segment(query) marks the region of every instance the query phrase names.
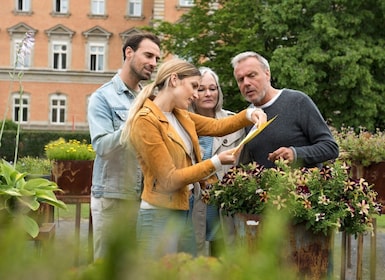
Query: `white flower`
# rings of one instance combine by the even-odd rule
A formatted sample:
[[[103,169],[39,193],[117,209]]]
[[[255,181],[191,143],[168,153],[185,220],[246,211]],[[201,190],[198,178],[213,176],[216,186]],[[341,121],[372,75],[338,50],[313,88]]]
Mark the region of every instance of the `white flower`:
[[[325,218],[325,213],[317,213],[315,214],[316,220],[317,222],[321,220],[324,220]]]
[[[17,63],[24,65],[24,58],[31,53],[35,40],[33,31],[27,31],[23,39],[19,45],[18,47],[17,54]]]
[[[35,41],[34,36],[34,31],[27,31],[24,36],[18,47],[16,54],[15,62],[14,64],[13,71],[9,73],[11,80],[10,87],[8,88],[13,89],[13,84],[17,78],[19,85],[19,91],[20,101],[23,94],[23,89],[22,82],[23,74],[24,74],[22,70],[18,71],[16,76],[16,71],[17,65],[24,65],[24,59],[26,55],[30,54]],[[16,167],[17,160],[18,156],[18,151],[20,131],[21,113],[22,110],[19,110],[19,114],[18,118],[16,138],[14,159],[13,166]],[[12,92],[10,90],[9,96],[4,114],[3,121],[1,125],[0,134],[0,148],[1,146],[1,142],[4,130],[4,126],[6,118],[9,109],[11,97]]]

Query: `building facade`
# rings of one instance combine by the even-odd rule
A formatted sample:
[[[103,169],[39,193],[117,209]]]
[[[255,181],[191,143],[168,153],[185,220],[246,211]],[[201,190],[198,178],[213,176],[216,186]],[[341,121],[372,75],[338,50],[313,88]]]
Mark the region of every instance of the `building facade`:
[[[87,107],[88,99],[92,92],[112,77],[122,65],[122,45],[126,37],[133,32],[138,32],[138,28],[151,24],[154,19],[176,22],[193,4],[194,0],[6,0],[2,0],[2,7],[0,11],[0,118],[16,121],[20,118],[23,129],[56,130],[87,130]],[[34,31],[35,43],[31,54],[25,57],[23,63],[15,64],[18,46],[27,31]],[[22,79],[23,95],[19,95],[19,81],[16,77],[12,83],[9,75],[16,69],[16,76],[21,70],[24,74]]]

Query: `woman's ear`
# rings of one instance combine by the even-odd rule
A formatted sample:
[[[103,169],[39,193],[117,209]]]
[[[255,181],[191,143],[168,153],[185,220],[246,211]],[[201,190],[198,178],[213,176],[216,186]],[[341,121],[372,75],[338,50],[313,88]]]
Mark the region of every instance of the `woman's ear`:
[[[172,73],[174,74],[171,74],[170,79],[170,86],[172,87],[176,87],[177,85],[178,78],[176,73]]]

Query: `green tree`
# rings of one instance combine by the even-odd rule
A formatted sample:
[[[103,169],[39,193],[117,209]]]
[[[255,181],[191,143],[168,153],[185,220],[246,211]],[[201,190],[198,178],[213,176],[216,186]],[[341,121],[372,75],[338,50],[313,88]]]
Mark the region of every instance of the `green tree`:
[[[372,130],[376,127],[385,128],[385,102],[384,98],[385,90],[384,68],[385,64],[385,31],[383,26],[385,11],[385,3],[380,0],[338,0],[334,1],[322,0],[295,0],[283,1],[273,0],[267,5],[262,17],[263,23],[262,27],[268,43],[267,52],[271,54],[271,71],[277,82],[281,86],[296,88],[305,91],[316,103],[325,117],[336,127],[347,125],[356,127],[363,126]]]
[[[288,87],[304,91],[314,100],[327,120],[337,128],[343,125],[358,127],[363,126],[372,130],[376,127],[385,129],[385,79],[384,75],[385,57],[385,30],[382,25],[385,20],[385,2],[381,0],[268,0],[264,1],[254,0],[229,0],[225,1],[201,0],[176,23],[164,22],[155,22],[151,30],[164,38],[163,49],[170,53],[186,59],[198,65],[204,65],[212,68],[219,74],[225,94],[225,107],[236,111],[248,105],[242,99],[232,74],[231,57],[240,52],[248,50],[257,51],[270,61],[273,83],[278,88]]]

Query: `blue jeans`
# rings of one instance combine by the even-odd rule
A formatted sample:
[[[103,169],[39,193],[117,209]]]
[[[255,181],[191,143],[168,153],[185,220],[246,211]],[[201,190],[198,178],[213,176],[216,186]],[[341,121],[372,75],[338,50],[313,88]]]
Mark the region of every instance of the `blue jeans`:
[[[183,252],[196,256],[196,244],[190,215],[188,211],[168,209],[140,209],[139,211],[137,223],[137,238],[139,248],[145,257],[149,257],[154,259],[158,259],[164,255]]]
[[[207,241],[211,241],[215,240],[219,237],[220,221],[219,211],[217,207],[213,205],[207,205],[206,220],[206,239]]]

